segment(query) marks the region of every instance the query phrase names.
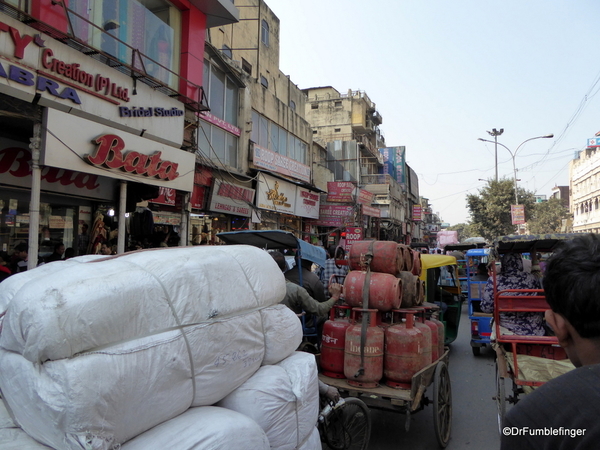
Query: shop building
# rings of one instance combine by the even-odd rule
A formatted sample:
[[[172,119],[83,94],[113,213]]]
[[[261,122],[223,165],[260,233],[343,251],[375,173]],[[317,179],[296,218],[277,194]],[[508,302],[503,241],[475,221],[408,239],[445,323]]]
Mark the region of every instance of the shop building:
[[[95,253],[101,242],[107,241],[124,252],[137,225],[150,229],[161,215],[178,216],[186,237],[190,210],[189,205],[195,194],[197,112],[208,109],[202,87],[205,28],[237,21],[238,11],[229,0],[118,1],[108,0],[67,2],[44,0],[26,2],[16,0],[1,2],[0,11],[0,246],[9,253],[18,242],[28,242],[31,268],[58,242],[74,248],[77,254]],[[160,206],[151,211],[140,201],[152,199]],[[147,221],[133,220],[146,215]]]

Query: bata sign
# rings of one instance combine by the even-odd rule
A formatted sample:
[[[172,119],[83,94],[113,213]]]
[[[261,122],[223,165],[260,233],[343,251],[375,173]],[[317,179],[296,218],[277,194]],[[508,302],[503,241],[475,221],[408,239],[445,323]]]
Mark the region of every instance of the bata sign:
[[[96,166],[104,166],[110,169],[122,169],[127,172],[167,180],[175,180],[180,174],[177,172],[178,164],[168,161],[161,160],[162,153],[159,151],[150,156],[135,151],[123,152],[125,143],[120,136],[113,134],[108,134],[98,137],[95,141],[97,148],[93,155],[86,155],[87,161]]]
[[[44,144],[42,148],[41,161],[44,165],[100,175],[106,177],[135,181],[153,185],[191,192],[193,188],[195,160],[195,155],[177,148],[168,146],[91,121],[56,110],[46,109]]]

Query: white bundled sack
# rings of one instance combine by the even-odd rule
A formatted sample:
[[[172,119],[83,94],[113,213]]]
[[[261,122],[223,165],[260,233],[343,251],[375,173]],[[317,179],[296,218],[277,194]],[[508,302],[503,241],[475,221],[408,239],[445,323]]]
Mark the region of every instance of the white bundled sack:
[[[320,439],[320,435],[317,427],[315,426],[305,442],[301,444],[298,450],[322,450],[322,444]]]
[[[0,399],[0,449],[5,450],[47,450],[50,448],[36,441],[28,435],[14,423],[7,410],[3,402]]]
[[[234,315],[247,310],[277,304],[282,300],[286,292],[283,274],[268,252],[251,246],[237,245],[233,246],[208,246],[173,248],[128,253],[111,258],[69,265],[69,269],[56,273],[37,272],[44,276],[32,278],[15,293],[8,305],[0,337],[0,347],[20,353],[33,363],[70,357],[82,352],[159,332],[183,325],[196,324]]]
[[[269,442],[263,430],[251,419],[234,411],[212,406],[205,407],[191,408],[182,414],[147,431],[122,445],[120,450],[202,450],[235,450],[239,449],[256,450],[270,450]]]
[[[268,337],[264,333],[262,319],[270,316],[271,310],[279,318],[282,312],[279,304],[267,308],[185,329],[185,339],[179,329],[126,342],[100,350],[42,364],[32,363],[18,354],[0,349],[0,387],[19,425],[32,436],[42,442],[59,449],[108,449],[184,412],[191,406],[212,405],[241,385],[258,370],[264,358],[265,346],[272,346],[274,353],[283,354],[277,342],[265,341]],[[270,319],[273,335],[283,334],[286,321],[277,329],[277,322]],[[294,353],[294,347],[288,347],[288,354]],[[89,447],[84,444],[90,440],[95,443]]]
[[[301,323],[296,314],[287,306],[280,304],[262,312],[265,337],[265,355],[262,364],[267,365],[275,364],[291,355],[301,344],[303,335]]]
[[[314,431],[318,416],[319,404],[317,369],[314,355],[302,352],[296,352],[277,365],[263,366],[250,378],[237,389],[218,403],[218,405],[241,413],[253,419],[260,425],[267,435],[272,449],[285,450],[292,450],[296,449],[309,438],[310,434]]]

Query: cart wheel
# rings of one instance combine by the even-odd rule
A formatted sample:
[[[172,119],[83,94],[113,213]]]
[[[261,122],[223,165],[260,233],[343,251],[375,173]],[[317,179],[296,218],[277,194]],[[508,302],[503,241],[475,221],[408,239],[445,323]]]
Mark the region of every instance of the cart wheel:
[[[478,346],[472,346],[472,352],[474,356],[479,356],[480,354],[480,349],[482,349]]]
[[[344,398],[344,404],[333,411],[328,421],[329,422],[325,433],[325,443],[330,449],[337,450],[366,450],[368,446],[371,432],[371,426],[370,411],[363,401],[357,398]]]
[[[497,410],[498,430],[500,434],[502,434],[503,422],[506,410],[505,378],[500,376],[499,369],[497,362],[496,363],[496,398]]]
[[[435,370],[433,388],[434,412],[434,425],[437,439],[439,444],[442,448],[446,447],[449,441],[451,432],[452,412],[452,400],[450,379],[447,365],[441,360],[437,365]]]

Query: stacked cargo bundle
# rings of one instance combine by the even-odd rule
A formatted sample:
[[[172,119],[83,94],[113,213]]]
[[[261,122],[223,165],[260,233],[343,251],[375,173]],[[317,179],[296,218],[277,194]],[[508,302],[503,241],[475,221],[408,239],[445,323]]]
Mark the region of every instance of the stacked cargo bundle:
[[[339,314],[334,308],[329,321],[325,323],[323,331],[323,352],[321,356],[321,365],[326,375],[335,378],[346,378],[350,385],[369,388],[377,386],[384,377],[390,378],[389,386],[398,387],[398,382],[405,383],[405,377],[400,381],[394,378],[396,373],[410,374],[408,381],[417,372],[443,354],[443,329],[438,328],[441,322],[435,323],[424,316],[425,309],[418,306],[424,303],[425,292],[424,283],[419,277],[421,270],[420,253],[407,246],[391,241],[359,241],[353,243],[349,253],[350,271],[345,279],[343,293],[345,301],[352,310],[351,316]],[[419,335],[417,342],[403,343],[402,338]],[[388,346],[392,356],[388,358]],[[414,351],[416,355],[405,355]],[[398,367],[406,364],[411,367]]]
[[[176,449],[194,448],[194,442],[220,442],[220,448],[289,448],[270,444],[267,430],[281,425],[277,423],[261,424],[237,411],[215,406],[259,373],[271,370],[264,367],[279,365],[291,381],[298,372],[295,351],[302,339],[300,323],[293,312],[279,303],[285,294],[285,283],[282,273],[268,253],[251,246],[205,246],[134,252],[109,258],[76,258],[63,262],[55,262],[10,278],[3,282],[0,306],[6,306],[0,338],[0,385],[3,399],[17,425],[35,440],[57,449]],[[313,427],[296,431],[296,447],[313,448],[318,399],[315,362],[315,375],[314,390],[298,396],[300,381],[288,382],[286,398],[295,397],[313,409],[303,415],[303,422]]]

